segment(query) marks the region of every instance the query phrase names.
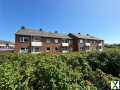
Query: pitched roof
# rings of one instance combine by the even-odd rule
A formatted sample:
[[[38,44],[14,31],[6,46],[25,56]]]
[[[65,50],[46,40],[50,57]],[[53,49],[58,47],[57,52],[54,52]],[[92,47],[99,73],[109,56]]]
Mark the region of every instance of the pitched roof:
[[[78,38],[87,39],[98,40],[102,40],[102,39],[89,35],[88,36],[86,35],[77,34],[69,33],[72,35]]]
[[[16,32],[17,35],[26,35],[30,36],[28,35],[35,36],[48,37],[59,38],[72,39],[67,35],[56,33],[47,32],[38,30],[30,29],[28,29],[24,28],[26,29],[21,29]]]

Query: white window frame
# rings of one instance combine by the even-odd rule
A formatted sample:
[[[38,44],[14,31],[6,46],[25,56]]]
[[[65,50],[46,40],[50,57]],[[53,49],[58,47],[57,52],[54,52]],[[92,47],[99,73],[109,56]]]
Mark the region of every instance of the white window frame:
[[[37,36],[34,36],[32,41],[35,42],[40,42],[41,40],[41,38]]]
[[[80,47],[80,51],[83,51],[84,50],[83,47]]]
[[[63,38],[62,43],[69,43],[68,39],[64,39]]]
[[[51,39],[47,39],[46,42],[48,43],[52,43],[52,40]]]
[[[80,39],[80,44],[84,43],[83,42],[83,39]]]
[[[21,53],[28,53],[28,48],[22,48],[21,47],[20,52]],[[21,50],[21,49],[25,49],[23,50]]]
[[[20,37],[20,42],[26,42],[25,39],[28,39],[29,42],[29,38],[24,36],[22,37]]]
[[[39,47],[33,47],[32,50],[32,52],[40,52],[41,50],[41,48]],[[36,48],[38,48],[38,51],[36,51]]]
[[[73,40],[69,40],[69,43],[72,44],[73,42]]]
[[[58,39],[54,39],[55,44],[56,43],[59,43],[59,40]]]

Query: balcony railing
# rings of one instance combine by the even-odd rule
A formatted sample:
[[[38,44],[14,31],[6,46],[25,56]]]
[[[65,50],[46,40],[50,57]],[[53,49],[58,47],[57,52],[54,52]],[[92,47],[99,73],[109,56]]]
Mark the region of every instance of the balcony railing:
[[[42,46],[44,44],[41,42],[31,42],[31,46]]]
[[[98,46],[102,46],[102,43],[99,43]]]
[[[62,43],[62,46],[69,46],[69,43]]]
[[[90,46],[90,43],[85,43],[85,46]]]

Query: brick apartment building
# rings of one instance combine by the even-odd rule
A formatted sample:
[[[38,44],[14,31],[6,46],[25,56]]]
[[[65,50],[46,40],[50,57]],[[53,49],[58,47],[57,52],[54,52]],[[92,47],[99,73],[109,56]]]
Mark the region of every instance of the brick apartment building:
[[[16,32],[15,37],[16,35],[15,40],[15,48],[17,52],[34,53],[47,53],[45,52],[54,53],[59,53],[63,52],[61,53],[76,51],[85,51],[98,50],[102,51],[102,50],[104,46],[104,41],[95,37],[89,35],[85,36],[78,34],[73,34],[71,33],[67,35],[65,35],[55,32],[56,33],[46,32],[41,29],[39,30],[28,29],[23,27],[21,29]]]

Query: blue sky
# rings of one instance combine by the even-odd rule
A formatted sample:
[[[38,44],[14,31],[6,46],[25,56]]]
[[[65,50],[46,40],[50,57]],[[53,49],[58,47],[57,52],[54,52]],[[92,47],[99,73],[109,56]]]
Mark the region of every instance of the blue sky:
[[[46,31],[50,31],[54,32],[56,30],[61,33],[67,33],[71,32],[76,33],[87,34],[87,33],[98,37],[104,39],[106,43],[120,43],[120,0],[0,0],[0,39],[3,40],[9,40],[14,41],[15,36],[15,32],[22,26],[28,27],[29,28],[33,28],[37,29],[42,28],[46,30]]]

